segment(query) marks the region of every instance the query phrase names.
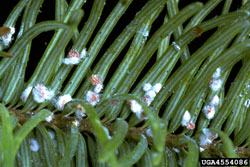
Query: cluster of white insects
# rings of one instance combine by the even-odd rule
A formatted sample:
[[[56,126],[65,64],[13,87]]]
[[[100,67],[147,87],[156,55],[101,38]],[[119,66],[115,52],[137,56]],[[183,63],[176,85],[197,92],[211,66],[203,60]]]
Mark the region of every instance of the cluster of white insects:
[[[200,150],[200,152],[204,151],[206,147],[207,146],[213,142],[213,140],[217,138],[218,136],[218,134],[216,133],[211,132],[209,129],[205,128],[202,129],[203,134],[201,135],[200,136],[200,147],[201,145]]]
[[[42,84],[37,84],[33,87],[34,86],[28,86],[23,92],[21,96],[22,101],[25,103],[27,99],[31,92],[32,90],[33,97],[35,102],[40,103],[42,103],[46,101],[49,101],[53,99],[55,95],[55,92],[44,85]],[[71,49],[68,55],[68,57],[63,59],[63,63],[68,65],[72,65],[79,64],[82,59],[82,58],[86,57],[87,53],[86,49],[84,48],[81,53],[80,55],[77,49]],[[67,94],[58,97],[55,103],[56,108],[59,110],[63,110],[65,104],[68,102],[72,101],[72,99],[71,95]]]
[[[96,106],[100,100],[100,92],[102,91],[103,87],[102,78],[100,77],[96,74],[95,75],[91,75],[90,80],[91,84],[94,88],[93,92],[92,90],[88,90],[86,93],[85,99],[93,106]]]
[[[212,119],[218,107],[219,103],[218,91],[219,91],[222,85],[222,80],[220,79],[221,73],[221,68],[217,68],[210,81],[210,87],[211,91],[215,94],[210,100],[209,104],[203,107],[203,111],[207,119]],[[32,93],[34,101],[38,103],[43,103],[43,102],[52,100],[55,96],[55,92],[42,84],[37,84],[34,86],[28,86],[23,92],[21,96],[21,100],[25,103],[27,100],[28,96]],[[85,96],[85,100],[89,102],[92,106],[96,106],[100,100],[100,92],[102,91],[103,87],[102,79],[96,74],[91,76],[90,81],[92,86],[94,87],[93,90],[88,90]],[[162,83],[156,83],[153,87],[150,83],[146,83],[142,86],[145,93],[142,100],[148,107],[152,103],[156,95],[160,91],[162,87]],[[70,65],[75,65],[79,64],[84,57],[86,57],[87,53],[85,47],[79,55],[78,49],[73,49],[69,51],[68,57],[63,59],[63,64]],[[200,151],[203,151],[205,146],[212,143],[213,140],[218,137],[218,135],[209,131],[209,130],[204,128],[203,133],[200,137]],[[54,105],[59,111],[63,110],[65,105],[69,102],[73,100],[70,94],[66,94],[58,97],[54,100]],[[142,118],[143,109],[141,105],[135,100],[129,100],[129,105],[132,112],[136,114],[138,118]],[[182,126],[184,126],[188,129],[192,130],[195,128],[195,124],[191,120],[191,116],[187,109],[183,116],[182,122]],[[9,45],[12,39],[12,35],[15,33],[15,29],[13,27],[9,27],[11,31],[5,35],[1,36],[1,40],[4,45],[7,46]],[[39,145],[37,141],[33,138],[29,139],[30,149],[33,151],[39,151]],[[81,119],[86,116],[85,110],[80,104],[75,114],[78,119]],[[53,113],[45,119],[49,122],[53,120]],[[174,48],[179,51],[180,47],[173,41]],[[79,121],[75,120],[72,124],[79,127]],[[52,140],[54,140],[54,135],[51,133],[50,135]],[[249,101],[247,101],[245,106],[249,107]]]
[[[195,128],[195,124],[191,121],[191,116],[188,110],[186,110],[183,116],[182,121],[182,126],[185,126],[187,129],[192,130]]]
[[[221,74],[221,68],[217,68],[213,75],[209,85],[211,92],[212,90],[212,95],[213,95],[208,104],[204,106],[203,111],[204,114],[206,118],[210,120],[211,119],[214,117],[215,113],[218,108],[220,99],[219,98],[218,94],[220,90],[222,85]],[[210,132],[208,129],[204,128],[203,128],[202,132],[204,133],[200,136],[200,150],[201,152],[205,150],[206,146],[212,143],[214,139],[215,139],[219,136],[217,135],[219,134]],[[186,111],[183,116],[182,122],[182,126],[185,126],[187,129],[192,130],[195,128],[195,124],[190,121],[191,120],[191,116],[189,112],[187,111]]]
[[[53,100],[53,103],[57,110],[62,111],[67,103],[73,100],[73,99],[70,94],[68,94],[62,95],[56,98],[55,99],[55,94],[54,90],[51,89],[42,84],[39,83],[34,86],[29,86],[22,92],[21,99],[23,102],[24,104],[27,100],[32,91],[33,98],[36,103],[42,103],[46,101],[50,101]],[[69,53],[67,58],[64,58],[63,63],[67,65],[74,65],[79,64],[82,59],[82,58],[86,57],[87,53],[86,49],[84,48],[80,55],[76,49],[71,49]],[[83,107],[78,107],[76,111],[76,115],[78,119],[82,119],[86,114],[86,113]],[[45,120],[49,122],[53,120],[53,113]],[[78,126],[79,124],[76,122],[75,121],[74,125]]]
[[[156,96],[157,92],[158,94],[162,87],[162,85],[161,83],[157,83],[154,85],[153,86],[149,83],[145,83],[143,86],[143,91],[144,89],[145,93],[142,99],[142,100],[148,107],[151,104]],[[132,112],[135,113],[138,118],[142,119],[143,117],[142,115],[143,111],[142,106],[135,100],[129,100],[128,103]]]
[[[67,65],[75,65],[79,64],[84,57],[86,57],[87,53],[86,49],[84,48],[81,53],[80,55],[78,51],[76,50],[78,49],[74,49],[70,50],[69,55],[68,53],[68,57],[63,59],[63,63]]]
[[[53,103],[57,110],[62,111],[67,103],[73,100],[74,100],[71,96],[70,94],[61,95],[56,98],[55,97],[55,92],[51,89],[42,84],[37,84],[33,87],[34,86],[28,86],[23,92],[21,96],[21,100],[22,100],[24,104],[32,91],[32,93],[34,101],[38,103],[42,103],[46,101],[52,101],[53,99]],[[96,106],[100,100],[100,94],[103,88],[103,86],[102,79],[97,74],[93,74],[90,78],[90,82],[93,87],[93,90],[89,90],[86,92],[85,99],[87,101],[93,106]],[[83,49],[83,50],[80,55],[79,53],[76,49],[72,49],[69,53],[67,58],[64,58],[63,63],[67,65],[72,65],[79,64],[82,58],[86,57],[87,53],[86,49]],[[86,112],[84,108],[80,105],[78,105],[75,114],[77,118],[77,119],[81,120],[82,118],[86,116]],[[47,123],[52,121],[54,117],[53,113],[48,117],[46,119]],[[76,120],[75,121],[71,123],[76,126],[79,126],[79,122],[80,121]]]
[[[220,99],[218,95],[219,92],[222,86],[222,81],[220,77],[221,77],[221,68],[217,68],[213,75],[212,74],[212,79],[210,80],[210,84],[209,86],[212,92],[213,96],[208,104],[204,106],[203,111],[206,118],[210,120],[211,119],[213,118],[219,106]]]
[[[209,104],[205,105],[203,109],[203,112],[206,118],[210,120],[211,119],[214,117],[215,113],[218,108],[220,99],[219,98],[218,93],[221,88],[222,84],[222,80],[220,79],[221,75],[221,68],[217,68],[213,75],[212,74],[212,79],[210,80],[210,84],[209,86],[212,92],[213,96],[210,100]],[[187,109],[183,116],[182,122],[182,126],[185,126],[187,129],[192,130],[195,128],[195,124],[191,121],[191,116],[188,110]]]

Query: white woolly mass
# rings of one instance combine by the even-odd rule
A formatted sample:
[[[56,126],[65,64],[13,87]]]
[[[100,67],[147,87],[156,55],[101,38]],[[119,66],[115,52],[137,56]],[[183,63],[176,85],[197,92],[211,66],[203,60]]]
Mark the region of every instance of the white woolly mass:
[[[86,101],[87,101],[93,106],[97,105],[97,104],[100,100],[100,95],[90,90],[88,90],[85,97]]]
[[[161,83],[156,83],[152,88],[152,89],[155,93],[159,93],[160,89],[161,91],[162,85]]]
[[[141,115],[143,111],[142,106],[135,100],[130,100],[131,104],[131,108],[132,112],[133,112],[138,116],[136,117],[141,118]]]
[[[151,88],[151,90],[147,91],[144,96],[143,99],[144,103],[148,106],[151,104],[154,99],[156,95],[155,90],[154,92]]]
[[[156,83],[153,87],[150,83],[146,83],[143,85],[143,89],[146,93],[144,95],[143,100],[145,104],[149,106],[154,99],[157,93],[161,90],[162,86],[160,83]]]
[[[221,68],[219,68],[221,67],[217,68],[215,72],[213,73],[212,78],[214,79],[218,79],[221,75]]]
[[[147,91],[145,94],[145,96],[149,96],[147,97],[154,99],[156,95],[155,91],[151,90]]]
[[[82,58],[86,57],[87,53],[86,48],[84,48],[81,53],[80,56],[76,57],[75,56],[73,57],[68,57],[63,59],[63,63],[67,65],[76,65],[80,63],[82,59]]]
[[[23,102],[25,103],[27,100],[27,99],[31,92],[33,87],[31,86],[30,86],[26,88],[22,93],[21,97],[20,97]]]
[[[67,94],[66,95],[60,96],[58,97],[55,104],[57,109],[60,111],[64,109],[65,104],[71,101],[72,101],[72,99],[71,95]]]
[[[54,114],[52,112],[51,115],[46,118],[45,121],[50,122],[53,120],[54,116]]]
[[[29,140],[29,144],[31,151],[36,152],[39,150],[39,145],[36,139],[32,138],[30,139]]]
[[[149,91],[152,87],[153,86],[149,83],[144,83],[143,85],[143,89],[145,92]]]
[[[215,79],[215,81],[214,79],[210,85],[210,89],[214,92],[218,91],[221,87],[222,85],[222,81],[219,79]]]
[[[8,28],[10,28],[10,32],[9,33],[2,36],[1,37],[1,38],[3,45],[8,46],[10,43],[12,39],[12,36],[15,32],[15,28],[11,27]]]
[[[200,146],[204,146],[212,143],[214,139],[216,139],[218,136],[218,134],[214,133],[212,133],[209,129],[205,128],[204,127],[202,131],[203,133],[200,137]]]
[[[212,141],[208,138],[209,137],[203,134],[200,136],[200,145],[203,146],[207,145],[212,143]]]
[[[81,59],[87,56],[87,52],[86,48],[84,48],[81,53],[80,56]]]
[[[190,121],[191,117],[190,112],[189,114],[188,110],[186,110],[183,116],[182,121],[182,126],[187,126],[189,121]]]
[[[188,122],[186,128],[190,130],[196,129],[195,128],[195,124],[192,122]]]
[[[77,118],[81,120],[82,118],[86,116],[86,112],[83,108],[83,110],[77,109],[77,111],[75,113]]]
[[[15,28],[13,27],[8,27],[11,29],[9,33],[13,35],[15,32]]]
[[[94,89],[95,94],[96,93],[100,93],[102,91],[103,87],[103,85],[101,84],[97,84]]]
[[[51,100],[54,96],[54,91],[49,89],[43,85],[41,84],[37,84],[32,90],[34,100],[38,103],[42,103],[46,101],[47,100]]]
[[[210,102],[210,105],[215,106],[217,107],[219,104],[219,102],[220,100],[218,95],[215,95]]]
[[[143,102],[148,106],[151,104],[154,99],[154,98],[151,97],[146,94],[145,94],[143,98]]]
[[[63,59],[63,63],[67,65],[75,65],[80,63],[81,59],[78,57],[71,57],[69,58],[65,58]]]
[[[203,111],[206,118],[210,120],[214,117],[215,113],[215,107],[214,106],[206,105],[205,107],[204,105]]]

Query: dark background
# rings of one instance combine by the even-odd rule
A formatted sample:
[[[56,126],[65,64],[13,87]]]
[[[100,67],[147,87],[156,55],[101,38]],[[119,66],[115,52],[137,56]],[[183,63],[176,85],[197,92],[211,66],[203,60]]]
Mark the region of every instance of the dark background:
[[[115,38],[119,35],[126,26],[134,17],[137,12],[145,5],[148,0],[134,0],[126,12],[115,27],[99,53],[95,62],[93,63],[92,68],[96,64],[98,60],[112,43]],[[26,73],[25,80],[27,81],[31,75],[35,68],[38,62],[46,48],[49,41],[53,35],[53,31],[41,34],[33,40],[33,44]],[[54,14],[55,2],[54,0],[45,0],[40,10],[37,20],[37,22],[48,20],[55,20]],[[2,25],[7,18],[12,9],[19,0],[12,0],[8,1],[1,1],[0,8],[0,25]],[[114,7],[118,0],[107,0],[100,21],[91,38],[87,45],[87,49],[88,48],[95,35],[105,20],[108,15]],[[189,45],[191,54],[192,53],[197,50],[215,30],[213,30],[203,34],[201,37],[195,40]],[[149,37],[154,33],[163,22],[166,11],[166,6],[157,19],[154,23],[151,29]],[[89,15],[93,2],[93,0],[87,0],[87,3],[84,5],[83,9],[85,13],[84,18],[78,27],[80,31]],[[241,66],[241,62],[239,62],[233,69],[230,75],[229,80],[226,85],[226,91],[230,85]],[[206,19],[207,19],[220,15],[223,7],[224,1],[222,1]],[[123,51],[119,57],[112,66],[109,75],[110,77],[114,71],[122,58],[126,52]],[[241,0],[234,0],[232,5],[230,11],[236,11],[240,6]],[[180,0],[179,6],[180,10],[184,7],[192,2],[197,2],[190,0]],[[17,30],[20,25],[21,17],[20,17],[16,25]],[[64,52],[67,53],[71,48],[71,43]],[[150,66],[146,66],[143,72],[147,72]],[[207,0],[198,0],[206,4]],[[156,60],[154,55],[151,60],[153,62]],[[175,69],[181,64],[178,62]],[[126,47],[129,48],[130,41]]]

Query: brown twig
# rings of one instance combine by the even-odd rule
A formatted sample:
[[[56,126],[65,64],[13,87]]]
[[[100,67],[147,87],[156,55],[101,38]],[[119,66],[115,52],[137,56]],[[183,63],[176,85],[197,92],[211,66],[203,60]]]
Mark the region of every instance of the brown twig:
[[[51,128],[56,127],[65,130],[71,127],[72,123],[73,122],[74,122],[76,118],[74,117],[65,117],[59,114],[56,114],[51,122],[50,122],[43,121],[42,123],[46,126]],[[140,127],[130,127],[125,138],[137,141],[139,140],[139,136],[140,134],[144,134],[147,138],[148,141],[151,145],[153,142],[153,138],[146,133],[146,130]],[[179,134],[168,134],[166,137],[166,147],[170,148],[173,147],[181,149],[187,147],[187,145],[178,143],[178,139],[183,136],[183,134],[177,135]],[[89,120],[87,119],[81,119],[83,120],[78,120],[80,124],[79,125],[79,131],[94,134],[94,130]],[[20,124],[24,124],[34,113],[30,112],[22,113],[15,112],[17,111],[10,110],[10,113],[15,115],[18,117],[19,121]],[[216,155],[220,157],[223,157],[223,153],[219,150],[218,149],[218,145],[220,142],[218,143],[213,143],[209,145],[206,147],[206,151],[211,154]],[[237,154],[241,156],[250,156],[250,148],[236,147],[235,149]],[[102,123],[109,131],[112,135],[113,127],[113,123],[103,121]]]

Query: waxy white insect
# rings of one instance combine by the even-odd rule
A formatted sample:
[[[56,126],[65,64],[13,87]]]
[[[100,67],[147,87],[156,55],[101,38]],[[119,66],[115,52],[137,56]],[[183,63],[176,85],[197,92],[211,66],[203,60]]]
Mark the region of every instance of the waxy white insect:
[[[142,100],[148,107],[152,102],[152,101],[155,99],[147,95],[144,95],[143,99]]]
[[[37,152],[39,149],[39,145],[36,139],[32,138],[30,138],[29,141],[30,150],[34,152]]]
[[[162,85],[161,83],[156,83],[152,88],[152,89],[155,93],[159,93],[160,89],[161,91]]]
[[[206,105],[205,107],[204,105],[203,112],[206,118],[210,120],[214,117],[215,113],[215,107],[211,105]]]
[[[203,128],[202,132],[204,133],[200,136],[200,146],[205,146],[212,143],[214,139],[215,139],[219,136],[218,135],[217,133],[213,133],[208,129],[207,128]]]
[[[211,79],[210,82],[210,89],[214,92],[219,91],[219,90],[222,86],[222,80],[220,79]]]
[[[220,100],[218,95],[216,95],[211,99],[210,104],[212,106],[218,107],[219,103]]]
[[[130,103],[130,107],[132,112],[135,113],[138,118],[141,118],[142,117],[141,113],[142,115],[143,110],[141,105],[135,100],[131,100],[129,101]]]
[[[87,51],[85,47],[80,54],[80,57],[81,59],[86,57],[87,55]]]
[[[191,116],[188,110],[186,110],[183,116],[182,122],[182,126],[186,126],[189,121],[190,121],[191,117]]]
[[[51,100],[54,96],[54,91],[41,84],[37,84],[32,90],[34,100],[38,103],[42,103],[46,101],[47,100]]]
[[[219,68],[221,67],[217,68],[215,72],[213,73],[212,78],[215,79],[219,79],[219,78],[221,75],[221,68]]]
[[[90,90],[88,90],[86,94],[85,98],[92,106],[96,106],[99,101],[100,101],[100,95]]]
[[[28,86],[22,93],[21,97],[20,97],[23,102],[25,103],[27,100],[27,99],[31,92],[33,87],[32,86]]]
[[[151,90],[150,90],[146,92],[145,96],[149,96],[147,97],[154,99],[156,95],[155,91]]]
[[[68,57],[63,59],[63,63],[67,65],[74,65],[79,64],[83,57],[84,58],[86,56],[87,52],[85,48],[84,48],[82,52],[81,53],[80,55],[77,49],[71,49],[68,55]]]
[[[149,83],[144,83],[143,85],[143,89],[145,92],[149,91],[152,87],[153,86]]]
[[[65,104],[71,101],[72,101],[72,99],[71,95],[67,94],[65,95],[59,96],[57,99],[55,104],[57,109],[60,111],[64,109]]]
[[[161,90],[162,86],[160,83],[156,83],[153,87],[150,83],[145,83],[143,86],[143,90],[146,92],[143,97],[142,101],[148,106],[152,103],[157,93]]]
[[[186,128],[190,130],[196,129],[195,128],[195,124],[192,122],[188,122]]]
[[[103,87],[104,86],[100,83],[101,84],[97,84],[94,88],[94,92],[96,93],[100,93],[102,91]]]
[[[188,130],[189,129],[192,130],[195,128],[195,124],[190,121],[191,117],[191,116],[188,110],[186,110],[183,116],[182,121],[182,126],[186,126]]]

